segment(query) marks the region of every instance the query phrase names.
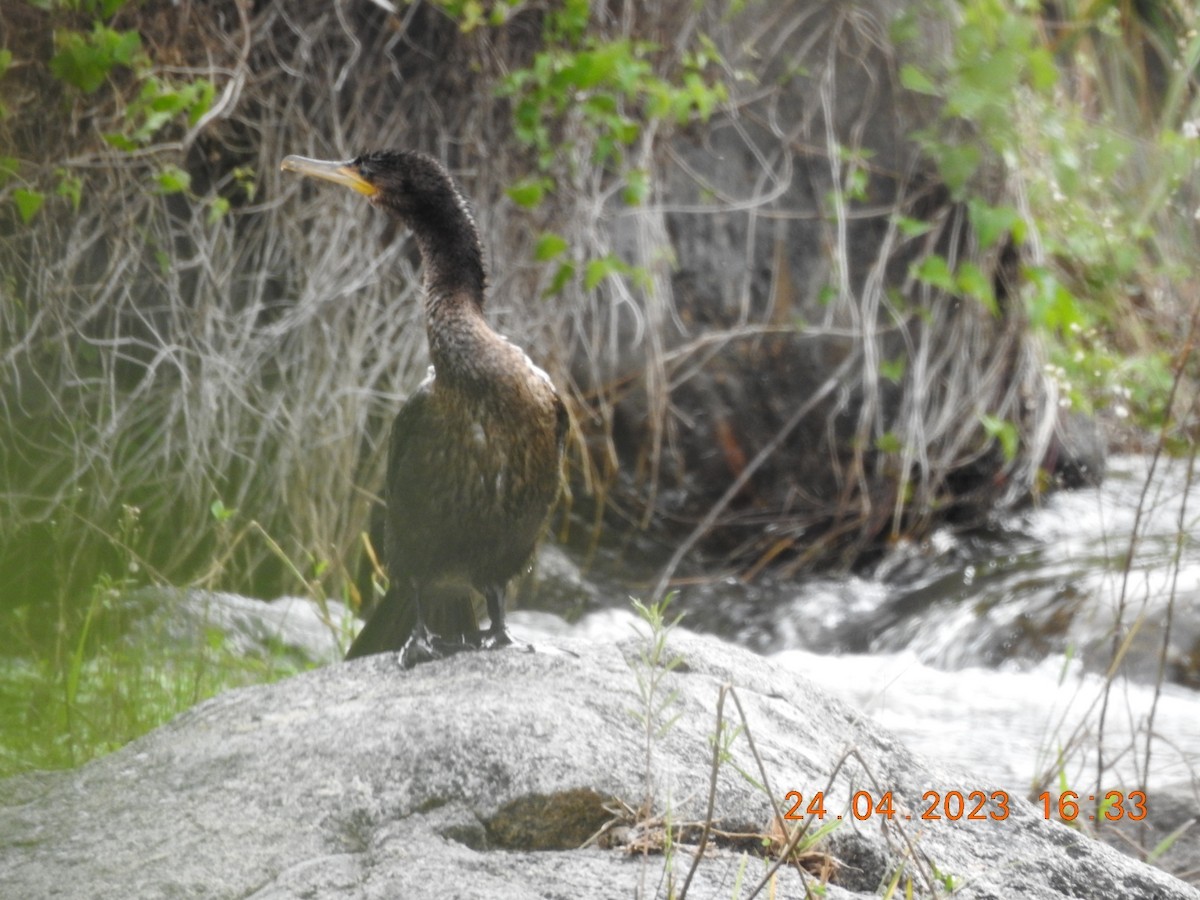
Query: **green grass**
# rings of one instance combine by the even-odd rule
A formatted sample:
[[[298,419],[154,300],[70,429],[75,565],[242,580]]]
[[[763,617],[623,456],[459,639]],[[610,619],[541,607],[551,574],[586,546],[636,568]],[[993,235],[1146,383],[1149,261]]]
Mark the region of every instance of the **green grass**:
[[[0,779],[27,771],[71,768],[116,750],[194,705],[230,688],[278,680],[307,668],[280,650],[263,657],[249,657],[230,650],[221,631],[209,630],[201,646],[187,646],[175,641],[122,639],[102,644],[85,656],[83,652],[86,624],[72,653],[57,664],[49,653],[44,656],[0,657]]]

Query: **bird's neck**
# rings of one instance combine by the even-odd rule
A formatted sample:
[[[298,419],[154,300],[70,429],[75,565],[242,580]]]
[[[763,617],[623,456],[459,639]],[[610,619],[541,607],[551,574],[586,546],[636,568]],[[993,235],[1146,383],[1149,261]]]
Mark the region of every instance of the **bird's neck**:
[[[486,274],[481,243],[474,222],[463,212],[454,209],[444,222],[424,221],[410,224],[422,258],[427,307],[458,298],[471,302],[482,309],[486,287]]]
[[[457,202],[442,205],[421,215],[402,216],[416,240],[422,260],[425,299],[424,310],[431,359],[441,383],[476,381],[486,382],[489,360],[495,354],[487,352],[489,347],[504,340],[487,325],[483,315],[487,279],[478,229],[461,196]]]
[[[486,280],[479,241],[472,228],[439,235],[416,233],[423,261],[425,298],[424,309],[431,361],[441,382],[470,382],[486,380],[491,344],[503,340],[487,324],[483,314]]]
[[[487,323],[475,298],[464,293],[453,293],[434,300],[431,295],[427,298],[425,314],[430,356],[439,383],[471,390],[486,389],[494,379],[495,346],[504,341]]]

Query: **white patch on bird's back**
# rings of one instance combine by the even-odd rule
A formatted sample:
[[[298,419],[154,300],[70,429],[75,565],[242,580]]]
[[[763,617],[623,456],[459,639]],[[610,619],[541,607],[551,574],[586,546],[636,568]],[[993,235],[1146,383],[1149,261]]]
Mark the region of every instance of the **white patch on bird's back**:
[[[486,445],[486,435],[483,426],[478,422],[473,422],[471,430],[472,438],[476,445],[482,447]]]
[[[418,390],[419,390],[429,387],[434,381],[436,377],[435,366],[429,365],[426,376],[418,386]]]
[[[542,380],[553,389],[554,387],[553,383],[547,372],[538,366],[522,351],[522,356],[526,364],[534,374]]]
[[[514,347],[519,353],[524,363],[532,373],[553,388],[553,383],[547,372],[535,364],[525,351],[510,340],[507,336],[501,335],[502,340]]]

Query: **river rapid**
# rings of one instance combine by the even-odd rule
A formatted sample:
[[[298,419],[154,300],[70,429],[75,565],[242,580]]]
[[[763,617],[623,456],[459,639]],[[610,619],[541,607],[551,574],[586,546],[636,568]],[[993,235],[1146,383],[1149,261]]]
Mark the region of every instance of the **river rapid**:
[[[1100,487],[1051,494],[1035,505],[999,518],[989,528],[964,534],[945,529],[922,544],[898,545],[867,575],[748,585],[732,579],[683,586],[675,603],[684,616],[681,625],[745,646],[815,680],[929,758],[1024,795],[1067,784],[1084,791],[1144,785],[1166,791],[1197,790],[1200,753],[1200,488],[1191,483],[1186,461],[1125,455],[1110,460],[1107,477]],[[569,632],[607,638],[627,637],[639,624],[633,614],[619,607],[586,614]]]

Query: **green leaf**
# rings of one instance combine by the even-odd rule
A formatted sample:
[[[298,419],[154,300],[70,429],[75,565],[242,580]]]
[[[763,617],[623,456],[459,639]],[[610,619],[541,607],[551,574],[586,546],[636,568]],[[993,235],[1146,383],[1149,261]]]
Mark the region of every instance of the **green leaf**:
[[[0,156],[0,187],[2,187],[19,172],[20,165],[20,161],[14,157]]]
[[[626,174],[626,184],[622,193],[623,200],[627,205],[634,206],[640,205],[645,201],[649,188],[649,176],[645,170],[633,169]]]
[[[458,11],[459,27],[463,33],[468,33],[486,23],[483,14],[483,7],[479,0],[466,0]]]
[[[967,145],[943,145],[936,154],[936,158],[941,176],[954,195],[960,197],[967,183],[979,167],[981,160],[981,152],[978,147]]]
[[[991,281],[976,264],[966,261],[960,265],[955,278],[956,285],[959,292],[979,300],[993,316],[999,316],[999,310]]]
[[[39,191],[19,188],[13,192],[13,198],[23,223],[28,223],[36,215],[43,205],[45,198],[44,194]]]
[[[135,144],[147,144],[155,134],[173,118],[174,113],[170,111],[159,110],[148,112],[140,126],[134,130],[132,136]]]
[[[140,35],[135,31],[117,32],[97,25],[96,30],[97,34],[104,33],[101,43],[114,62],[126,66],[132,66],[141,51],[141,42]]]
[[[0,78],[3,77],[11,65],[13,57],[11,50],[6,49],[0,49]]]
[[[216,89],[209,80],[203,79],[181,85],[153,77],[147,77],[143,84],[137,98],[128,107],[126,117],[133,127],[124,135],[106,135],[109,142],[120,149],[146,144],[163,128],[183,113],[190,125],[194,125],[210,107]]]
[[[567,240],[560,235],[550,232],[541,234],[535,246],[534,255],[535,261],[542,262],[551,260],[557,257],[567,250],[569,246]]]
[[[910,271],[915,278],[934,287],[953,294],[957,288],[957,283],[945,259],[939,255],[934,254],[926,257],[914,265]]]
[[[877,450],[884,453],[899,453],[903,448],[902,440],[892,431],[889,431],[876,438],[874,443]]]
[[[893,383],[899,384],[903,379],[906,369],[907,359],[903,355],[892,360],[884,360],[879,363],[879,372],[882,377]]]
[[[217,522],[222,523],[226,522],[236,514],[236,510],[227,508],[220,499],[215,499],[210,506],[210,511],[213,517]]]
[[[533,208],[540,205],[548,190],[552,188],[553,183],[550,179],[542,177],[533,177],[524,179],[509,187],[505,193],[516,203],[523,208]]]
[[[107,60],[90,45],[85,35],[78,32],[55,32],[55,43],[60,49],[50,60],[49,67],[52,74],[61,81],[88,94],[95,92],[104,82],[111,68],[111,61]]]
[[[1035,327],[1052,332],[1065,333],[1073,327],[1084,328],[1087,324],[1087,318],[1079,302],[1067,287],[1050,272],[1039,267],[1026,272],[1034,287],[1028,299],[1028,312],[1031,324]]]
[[[124,135],[119,133],[105,133],[101,136],[105,142],[116,149],[127,152],[137,149],[138,145],[137,143]]]
[[[256,175],[254,168],[249,166],[235,166],[231,172],[231,174],[237,187],[244,193],[247,200],[252,202],[255,198],[257,192]]]
[[[55,173],[59,180],[56,189],[56,195],[68,199],[74,211],[78,211],[81,203],[83,183],[80,177],[69,174],[65,169],[59,168]]]
[[[589,261],[585,269],[584,282],[585,289],[591,290],[598,286],[604,279],[614,275],[632,276],[636,279],[644,270],[634,269],[615,255],[610,254]]]
[[[621,118],[611,124],[611,130],[617,141],[621,144],[627,146],[631,145],[637,140],[641,133],[641,125],[632,119],[626,118]]]
[[[1004,51],[984,54],[965,63],[960,70],[960,82],[948,98],[948,104],[953,112],[972,118],[999,102],[1002,96],[1007,97],[1020,81],[1022,58],[1015,53]]]
[[[904,237],[909,239],[921,236],[929,232],[933,226],[932,223],[903,216],[897,216],[896,221],[896,225],[898,229]]]
[[[973,197],[968,202],[969,217],[981,249],[988,249],[1011,234],[1016,239],[1025,235],[1025,223],[1014,208],[1006,206],[993,206]]]
[[[919,19],[913,10],[907,10],[895,16],[889,26],[889,36],[894,45],[905,45],[915,41],[920,37],[921,31]]]
[[[189,105],[187,111],[187,119],[189,126],[193,126],[211,109],[216,91],[214,83],[207,79],[199,79],[189,87]]]
[[[167,165],[155,175],[155,181],[161,194],[168,194],[179,193],[187,190],[190,186],[190,175],[175,165]]]
[[[1016,457],[1019,444],[1019,435],[1016,425],[1010,421],[1001,419],[987,414],[981,414],[980,419],[981,423],[988,436],[999,442],[1006,462],[1011,463]]]
[[[571,262],[567,261],[560,264],[550,284],[543,293],[543,297],[557,296],[574,277],[576,272],[575,265]]]
[[[208,220],[210,224],[215,224],[226,216],[230,209],[230,202],[227,198],[220,196],[216,196],[210,201],[209,206]]]
[[[1030,82],[1035,89],[1041,92],[1046,92],[1057,83],[1059,73],[1052,54],[1049,50],[1043,47],[1039,47],[1030,51],[1027,57],[1027,62]]]
[[[561,5],[551,16],[549,32],[551,36],[558,38],[568,43],[573,43],[581,38],[590,21],[590,6],[588,0],[566,0]]]
[[[596,287],[606,278],[615,271],[612,257],[605,257],[589,261],[585,269],[584,284],[585,289],[590,291]]]
[[[913,65],[907,64],[901,68],[900,77],[902,86],[911,91],[936,96],[939,92],[931,79],[925,72]]]
[[[50,61],[49,67],[55,77],[87,94],[93,93],[102,86],[113,68],[119,65],[129,67],[136,62],[141,52],[141,39],[136,31],[115,31],[97,22],[90,34],[69,30],[55,31],[54,40],[57,51]]]

